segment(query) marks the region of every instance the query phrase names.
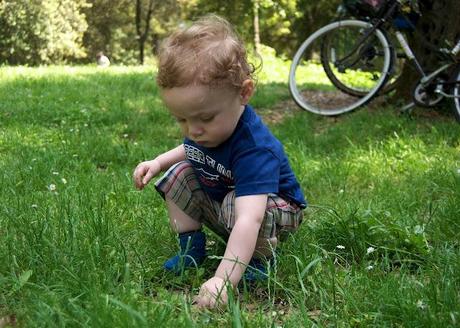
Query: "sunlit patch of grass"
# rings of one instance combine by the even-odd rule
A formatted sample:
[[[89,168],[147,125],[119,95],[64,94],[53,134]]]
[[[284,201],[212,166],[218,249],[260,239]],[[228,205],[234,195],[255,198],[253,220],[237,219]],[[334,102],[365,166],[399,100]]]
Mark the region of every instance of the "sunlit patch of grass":
[[[308,61],[303,64],[298,66],[296,72],[296,82],[300,85],[317,85],[320,89],[322,85],[323,88],[332,87],[331,82],[327,76],[321,63],[314,61]],[[348,86],[361,90],[367,90],[373,87],[377,73],[373,72],[365,72],[357,70],[353,71],[349,70],[345,73],[340,73],[335,69],[332,71],[339,81]]]

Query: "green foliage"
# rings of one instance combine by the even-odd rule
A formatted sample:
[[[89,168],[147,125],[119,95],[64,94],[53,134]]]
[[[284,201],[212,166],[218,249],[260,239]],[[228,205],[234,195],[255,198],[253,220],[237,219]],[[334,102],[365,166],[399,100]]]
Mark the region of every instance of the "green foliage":
[[[84,35],[83,43],[87,52],[87,57],[89,62],[94,62],[98,52],[102,51],[109,56],[112,62],[118,64],[122,63],[129,64],[137,63],[137,54],[134,24],[134,9],[133,2],[128,0],[89,0],[91,7],[86,8],[84,11],[88,25],[88,28]]]
[[[135,2],[126,0],[66,0],[62,1],[52,0],[5,0],[0,3],[0,62],[11,64],[24,64],[33,65],[66,62],[93,62],[97,52],[104,51],[115,64],[133,64],[139,62],[139,36],[136,31],[135,19],[136,11]],[[290,55],[309,33],[331,19],[339,1],[322,1],[284,0],[280,1],[258,0],[259,4],[259,19],[261,42],[277,50],[279,54]],[[233,23],[247,44],[254,44],[254,0],[236,1],[220,1],[197,0],[192,1],[170,0],[166,1],[154,1],[153,14],[150,21],[151,28],[145,40],[145,56],[149,59],[154,55],[162,38],[183,23],[209,13],[215,13],[224,17]],[[150,1],[143,0],[141,4],[141,15],[144,15]],[[146,27],[143,20],[141,27]]]
[[[87,23],[81,10],[89,5],[85,0],[53,0],[33,1],[17,0],[13,1],[5,0],[0,3],[0,28],[2,32],[0,39],[0,62],[5,62],[11,64],[23,64],[56,63],[79,58],[86,56],[82,43],[83,34],[87,28]]]
[[[228,1],[222,0],[214,1],[197,0],[195,5],[190,8],[190,13],[189,19],[193,19],[207,13],[215,13],[228,19],[236,28],[239,33],[247,43],[253,44],[254,40],[253,11],[253,6],[255,1],[259,1],[259,19],[261,38],[261,43],[276,49],[279,54],[290,55],[295,51],[303,40],[312,32],[332,20],[340,0],[328,1],[324,0],[316,1],[292,0],[283,0],[279,1],[265,0]]]
[[[136,2],[127,0],[89,0],[92,6],[85,11],[89,27],[84,36],[84,45],[87,50],[89,60],[85,62],[92,62],[99,51],[104,51],[109,57],[113,63],[130,65],[139,63],[139,37],[136,32],[135,19]],[[156,52],[159,45],[160,39],[170,32],[172,28],[176,28],[178,23],[182,17],[183,11],[178,9],[177,1],[170,0],[166,1],[154,1],[153,14],[150,23],[150,29],[145,42],[146,49],[145,56],[148,62]],[[145,31],[145,13],[148,7],[148,1],[141,1],[141,29]]]

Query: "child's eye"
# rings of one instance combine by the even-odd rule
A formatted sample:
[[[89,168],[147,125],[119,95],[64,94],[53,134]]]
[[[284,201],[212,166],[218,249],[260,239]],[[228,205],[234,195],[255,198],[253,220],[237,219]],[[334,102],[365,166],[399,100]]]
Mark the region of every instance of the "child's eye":
[[[201,121],[206,122],[211,122],[214,118],[216,116],[204,116],[206,117],[202,117],[201,120]]]
[[[177,118],[175,118],[178,123],[184,123],[185,121],[185,119],[176,117]]]

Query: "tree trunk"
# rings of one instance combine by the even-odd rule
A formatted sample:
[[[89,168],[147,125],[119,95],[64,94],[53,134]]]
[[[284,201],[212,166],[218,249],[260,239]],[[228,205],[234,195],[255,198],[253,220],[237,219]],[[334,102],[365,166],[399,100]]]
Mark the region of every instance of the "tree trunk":
[[[419,0],[419,5],[421,16],[418,22],[414,33],[408,36],[408,42],[416,57],[427,74],[431,72],[439,66],[439,58],[433,49],[446,48],[451,49],[456,42],[460,37],[460,24],[458,24],[458,17],[460,17],[460,7],[457,0]],[[400,83],[394,98],[408,101],[412,101],[412,90],[421,77],[420,73],[416,70],[412,62],[408,62],[403,69]]]
[[[255,52],[260,55],[260,38],[259,19],[259,0],[253,0],[253,5],[254,19],[253,23],[254,27],[254,42]]]
[[[142,29],[142,0],[136,0],[136,11],[135,20],[137,37],[138,41],[139,53],[139,61],[142,66],[144,62],[144,55],[145,43],[148,37],[150,30],[150,22],[154,9],[154,0],[149,0],[148,8],[144,18],[144,29]]]

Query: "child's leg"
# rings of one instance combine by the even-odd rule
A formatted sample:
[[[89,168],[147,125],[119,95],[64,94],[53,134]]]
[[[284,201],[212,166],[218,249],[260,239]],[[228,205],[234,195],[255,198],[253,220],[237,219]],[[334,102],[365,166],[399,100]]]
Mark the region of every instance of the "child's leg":
[[[193,219],[177,206],[171,199],[166,197],[166,201],[170,220],[170,224],[174,232],[181,233],[200,230],[202,226],[202,223],[194,219]]]
[[[204,233],[200,230],[202,226],[201,217],[203,211],[201,207],[206,198],[197,180],[190,163],[186,162],[181,162],[171,167],[156,184],[157,189],[166,201],[172,228],[178,235],[180,250],[178,254],[165,262],[164,267],[167,270],[179,273],[185,268],[198,265],[202,263],[206,256],[206,241]]]

